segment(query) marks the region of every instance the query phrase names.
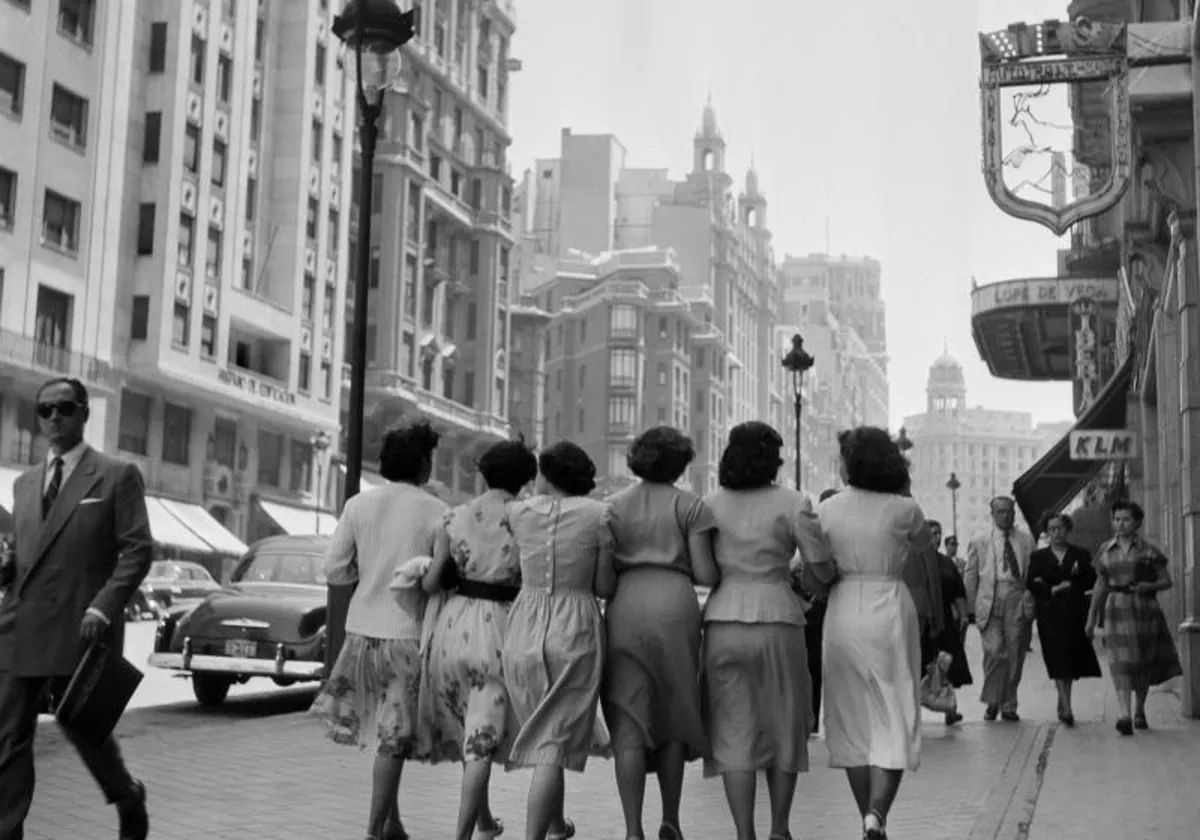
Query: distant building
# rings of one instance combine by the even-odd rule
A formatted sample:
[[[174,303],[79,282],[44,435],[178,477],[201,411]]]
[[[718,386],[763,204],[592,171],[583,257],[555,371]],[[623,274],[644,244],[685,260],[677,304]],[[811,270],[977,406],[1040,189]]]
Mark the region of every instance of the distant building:
[[[925,413],[905,417],[905,428],[914,445],[908,454],[912,462],[913,496],[921,505],[927,517],[941,521],[947,536],[955,531],[951,492],[946,486],[953,471],[961,485],[957,492],[957,531],[961,544],[990,528],[989,501],[996,495],[1011,495],[1013,483],[1071,428],[1069,422],[1035,424],[1029,412],[966,407],[967,388],[961,365],[945,354],[930,365]]]

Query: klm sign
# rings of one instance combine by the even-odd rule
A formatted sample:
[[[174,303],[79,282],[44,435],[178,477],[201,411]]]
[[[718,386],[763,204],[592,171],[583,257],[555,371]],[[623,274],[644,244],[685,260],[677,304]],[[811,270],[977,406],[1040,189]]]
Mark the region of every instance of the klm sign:
[[[1069,436],[1070,458],[1075,461],[1092,461],[1127,460],[1137,457],[1136,436],[1134,432],[1119,430],[1092,430],[1090,431],[1072,431]]]

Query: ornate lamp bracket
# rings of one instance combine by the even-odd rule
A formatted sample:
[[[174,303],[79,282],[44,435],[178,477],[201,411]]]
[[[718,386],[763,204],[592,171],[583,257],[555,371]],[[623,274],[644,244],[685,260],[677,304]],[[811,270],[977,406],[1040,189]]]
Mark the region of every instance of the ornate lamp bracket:
[[[1129,61],[1125,51],[1125,31],[1123,25],[1094,23],[1080,17],[1068,23],[1053,21],[1033,25],[1015,24],[1006,30],[980,35],[982,61],[980,77],[984,180],[990,195],[999,208],[1014,218],[1037,222],[1061,237],[1077,222],[1102,214],[1117,205],[1132,181],[1132,130],[1128,86]],[[1101,81],[1109,82],[1108,115],[1111,128],[1111,167],[1105,184],[1090,194],[1057,207],[1030,201],[1015,194],[1003,181],[1006,152],[1002,140],[1001,90],[1008,87],[1068,84]]]

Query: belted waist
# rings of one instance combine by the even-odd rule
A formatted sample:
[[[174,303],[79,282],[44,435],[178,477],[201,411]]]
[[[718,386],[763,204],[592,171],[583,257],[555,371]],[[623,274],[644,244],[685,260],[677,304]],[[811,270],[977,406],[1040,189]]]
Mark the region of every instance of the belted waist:
[[[503,603],[510,603],[515,600],[521,588],[516,586],[466,579],[459,579],[455,590],[457,594],[464,597]]]
[[[891,583],[903,582],[901,576],[881,573],[871,573],[851,572],[839,571],[838,582],[845,581],[853,581]]]

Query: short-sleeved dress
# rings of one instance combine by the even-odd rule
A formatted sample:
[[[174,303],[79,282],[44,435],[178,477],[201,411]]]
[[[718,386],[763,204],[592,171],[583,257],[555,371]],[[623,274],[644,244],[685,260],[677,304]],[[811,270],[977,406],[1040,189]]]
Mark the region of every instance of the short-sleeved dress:
[[[1110,672],[1115,688],[1125,690],[1145,690],[1152,686],[1161,684],[1182,674],[1180,661],[1169,626],[1157,600],[1153,595],[1137,595],[1128,590],[1134,583],[1147,581],[1169,562],[1159,549],[1137,536],[1129,547],[1124,547],[1115,539],[1107,541],[1098,549],[1094,565],[1097,575],[1107,581],[1110,591],[1107,601],[1104,626],[1107,634],[1107,647],[1110,657]]]
[[[607,604],[605,619],[607,646],[602,703],[615,752],[642,748],[650,752],[666,744],[683,743],[688,761],[708,755],[708,743],[702,718],[698,676],[702,625],[688,545],[689,536],[716,530],[716,521],[701,498],[669,484],[641,482],[609,498],[610,527],[614,538],[613,563],[618,588]],[[655,769],[652,754],[647,762],[648,773]]]
[[[509,710],[502,666],[502,648],[512,601],[461,594],[483,589],[486,594],[512,592],[520,585],[519,555],[508,522],[507,506],[513,497],[503,490],[491,490],[444,515],[438,549],[445,543],[463,585],[458,592],[449,593],[435,616],[425,616],[433,625],[424,668],[421,701],[421,755],[435,763],[446,760],[471,762],[499,758],[505,737]],[[487,584],[469,589],[466,584]]]
[[[826,740],[832,768],[871,766],[895,770],[915,770],[919,765],[921,743],[920,680],[921,645],[919,619],[912,595],[903,577],[905,563],[921,559],[911,543],[923,537],[924,517],[916,502],[904,496],[871,492],[852,487],[822,502],[817,509],[820,522],[829,540],[841,577],[831,592],[824,630],[824,677]]]
[[[808,736],[814,725],[804,628],[804,604],[791,587],[790,561],[798,550],[806,562],[827,562],[830,554],[806,496],[782,486],[742,491],[719,490],[704,498],[718,525],[713,551],[722,578],[709,597],[704,611],[705,635],[702,669],[702,702],[712,757],[704,763],[706,775],[770,769],[796,773],[808,771]]]
[[[556,765],[572,771],[583,771],[593,746],[603,665],[604,630],[600,608],[594,592],[597,564],[610,562],[612,540],[604,502],[578,497],[537,496],[509,505],[509,522],[520,552],[522,588],[512,608],[502,654],[504,676],[513,717],[513,737],[506,764],[509,769],[542,765]]]

